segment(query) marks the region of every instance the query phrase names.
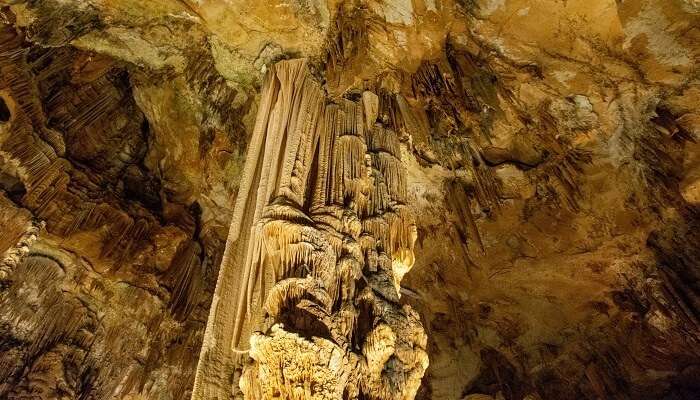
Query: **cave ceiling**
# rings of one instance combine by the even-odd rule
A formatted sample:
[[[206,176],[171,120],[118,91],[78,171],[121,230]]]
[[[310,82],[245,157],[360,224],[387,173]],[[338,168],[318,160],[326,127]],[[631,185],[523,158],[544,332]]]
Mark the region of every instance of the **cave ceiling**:
[[[0,0],[0,399],[315,399],[439,400],[700,399],[700,3],[695,0]]]

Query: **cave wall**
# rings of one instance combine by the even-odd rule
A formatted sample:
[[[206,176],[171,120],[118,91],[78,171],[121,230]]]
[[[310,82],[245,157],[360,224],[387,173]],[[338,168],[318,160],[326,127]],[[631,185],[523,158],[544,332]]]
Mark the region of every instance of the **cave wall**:
[[[699,390],[698,301],[698,212],[700,167],[697,64],[699,54],[698,5],[692,0],[503,1],[491,0],[292,1],[71,1],[1,1],[0,66],[0,216],[2,223],[0,278],[0,398],[188,398],[265,75],[278,60],[305,57],[330,99],[356,99],[366,90],[379,95],[378,113],[401,138],[401,158],[407,172],[407,203],[415,208],[418,235],[415,266],[404,278],[400,299],[418,312],[428,337],[429,365],[416,398],[429,399],[598,399],[691,399]]]
[[[27,41],[27,31],[15,28],[16,14],[3,7],[2,44],[2,98],[8,114],[2,125],[2,252],[2,371],[1,398],[128,398],[132,397],[189,398],[198,352],[230,214],[220,209],[237,185],[235,172],[242,161],[238,143],[247,141],[235,128],[242,122],[231,117],[220,118],[214,109],[206,110],[201,98],[234,96],[215,79],[188,86],[182,77],[172,82],[166,75],[147,75],[120,60],[71,46],[45,47]],[[190,74],[211,75],[211,61],[199,59]]]

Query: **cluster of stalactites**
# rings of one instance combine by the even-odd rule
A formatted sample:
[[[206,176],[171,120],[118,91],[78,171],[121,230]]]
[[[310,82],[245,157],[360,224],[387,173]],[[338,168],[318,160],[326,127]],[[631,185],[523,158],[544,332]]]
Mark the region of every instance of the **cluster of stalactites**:
[[[402,262],[410,262],[413,242],[412,215],[403,205],[406,197],[406,177],[400,159],[400,144],[396,133],[378,123],[376,113],[367,115],[376,102],[371,93],[364,94],[362,103],[343,99],[327,105],[323,89],[307,74],[305,61],[292,61],[276,65],[270,85],[275,92],[259,115],[257,128],[264,137],[250,149],[255,158],[249,158],[246,166],[250,175],[257,175],[258,183],[253,204],[242,195],[236,203],[236,215],[253,215],[247,240],[239,298],[237,315],[253,316],[268,294],[264,288],[285,278],[307,272],[322,279],[335,303],[342,283],[336,277],[336,265],[344,259],[343,243],[357,240],[363,232],[376,240],[362,242],[373,246],[363,248],[365,254],[376,251],[399,255]],[[334,214],[352,213],[358,227],[345,233],[338,214],[330,224],[328,216]],[[325,234],[317,234],[316,220],[327,227]],[[354,278],[357,272],[340,273]],[[237,330],[242,329],[243,321],[239,320]],[[356,262],[364,265],[364,259]]]
[[[288,323],[287,329],[317,338],[320,347],[341,349],[340,354],[352,355],[354,338],[358,313],[356,306],[356,284],[366,271],[383,271],[396,291],[393,298],[399,298],[395,264],[401,265],[401,275],[412,266],[415,229],[412,214],[406,204],[406,173],[400,160],[401,146],[396,133],[378,121],[378,97],[369,91],[358,102],[343,98],[331,103],[322,88],[309,74],[304,59],[279,62],[268,73],[234,211],[234,216],[203,348],[193,398],[210,396],[206,375],[216,373],[220,343],[231,343],[221,354],[238,354],[247,349],[258,365],[281,357],[262,353],[276,347],[275,340],[289,340],[281,324]],[[308,396],[308,385],[325,384],[312,375],[276,375],[270,380],[260,380],[260,370],[248,366],[240,385],[250,399],[268,398],[276,391],[284,391],[296,385],[307,385],[301,394],[290,394],[288,398],[327,398]],[[336,399],[349,384],[352,374],[343,373],[344,378],[332,388],[318,392]],[[270,329],[279,333],[269,336],[252,333]],[[310,370],[327,367],[309,365]],[[310,315],[316,322],[304,322]],[[303,310],[303,316],[290,315]]]
[[[27,59],[28,49],[20,32],[4,24],[0,29],[0,91],[11,112],[9,122],[0,127],[0,158],[4,164],[11,165],[26,192],[20,200],[22,206],[32,212],[35,217],[45,222],[49,230],[66,237],[83,230],[93,230],[105,227],[105,238],[101,255],[118,261],[134,253],[134,247],[150,234],[153,220],[147,217],[135,219],[106,201],[102,202],[87,196],[74,188],[83,172],[76,172],[65,156],[65,144],[62,135],[47,126],[47,118],[41,103],[37,83],[37,77],[32,74],[32,64]],[[114,96],[110,94],[91,106],[64,128],[79,131],[100,119],[106,119],[117,105]],[[51,101],[69,101],[60,96]]]

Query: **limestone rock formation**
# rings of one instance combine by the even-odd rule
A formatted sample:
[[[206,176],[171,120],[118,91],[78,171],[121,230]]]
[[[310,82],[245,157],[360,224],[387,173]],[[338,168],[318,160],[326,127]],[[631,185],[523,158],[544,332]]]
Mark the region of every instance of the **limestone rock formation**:
[[[700,133],[700,6],[696,0],[60,0],[0,0],[0,399],[434,399],[439,400],[696,399],[700,390]]]
[[[402,162],[398,134],[378,121],[378,96],[364,91],[360,102],[341,98],[330,104],[319,83],[312,78],[306,60],[291,60],[272,65],[265,80],[256,122],[245,166],[202,349],[193,397],[197,399],[225,398],[235,383],[230,379],[248,356],[251,361],[243,365],[239,385],[246,399],[414,399],[427,364],[427,339],[417,316],[410,306],[399,304],[401,277],[414,265],[415,220],[406,202],[406,172]]]

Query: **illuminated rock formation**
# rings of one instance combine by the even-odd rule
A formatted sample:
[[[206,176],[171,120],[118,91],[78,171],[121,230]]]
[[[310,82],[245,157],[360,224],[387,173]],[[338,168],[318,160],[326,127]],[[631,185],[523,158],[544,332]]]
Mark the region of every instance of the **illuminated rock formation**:
[[[413,399],[428,363],[426,351],[427,339],[415,311],[399,303],[400,280],[414,263],[413,249],[416,233],[412,212],[406,204],[406,180],[397,133],[384,127],[378,116],[378,97],[367,91],[357,101],[341,98],[332,103],[309,71],[306,60],[282,61],[271,68],[265,80],[259,111],[248,154],[205,337],[193,397],[197,399],[224,398],[232,391],[232,377],[242,368],[239,386],[247,399],[287,398],[292,399]]]
[[[700,366],[700,88],[700,8],[697,0],[78,0],[0,0],[0,400],[186,400],[214,396],[223,399],[286,397],[477,400],[684,400],[697,398]]]

